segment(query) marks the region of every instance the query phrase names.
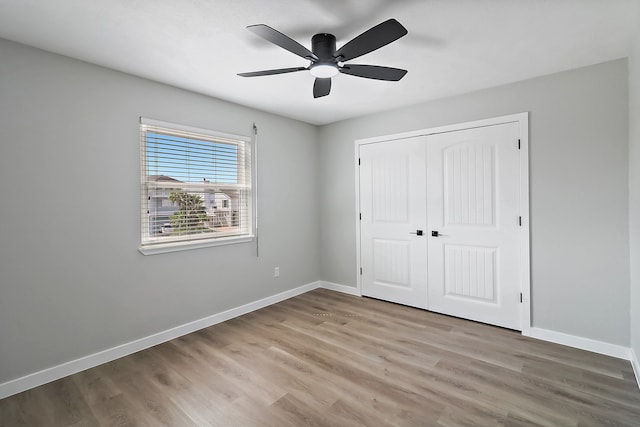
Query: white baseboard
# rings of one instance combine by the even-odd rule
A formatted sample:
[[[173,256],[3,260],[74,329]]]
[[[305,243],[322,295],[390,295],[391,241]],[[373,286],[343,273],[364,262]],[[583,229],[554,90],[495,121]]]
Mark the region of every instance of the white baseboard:
[[[330,282],[322,281],[316,283],[318,283],[321,288],[327,289],[347,294],[357,296],[362,296],[359,290],[355,287],[338,284]]]
[[[605,355],[631,361],[636,379],[640,389],[640,363],[633,349],[618,345],[603,342],[549,330],[533,327],[527,327],[526,334],[523,329],[523,335],[542,340],[572,347]],[[357,296],[362,296],[361,292],[355,287],[349,286],[323,281],[318,281],[318,287]]]
[[[607,343],[554,331],[533,327],[531,327],[529,336],[535,338],[580,349],[626,360],[630,360],[631,355],[630,348],[614,344]]]
[[[638,386],[640,389],[640,363],[636,354],[633,348],[631,348],[630,353],[630,358],[633,369]]]
[[[254,311],[318,288],[323,288],[357,296],[362,296],[357,288],[324,281],[317,281],[219,313],[124,344],[49,368],[0,384],[0,400],[21,392],[131,354],[196,331]],[[640,388],[640,364],[634,350],[625,347],[539,328],[531,327],[529,336],[539,339],[611,356],[631,361],[636,378]]]
[[[314,282],[234,308],[185,324],[130,342],[46,369],[0,384],[0,399],[1,399],[99,365],[134,353],[196,331],[225,321],[293,297],[323,286],[323,282]]]

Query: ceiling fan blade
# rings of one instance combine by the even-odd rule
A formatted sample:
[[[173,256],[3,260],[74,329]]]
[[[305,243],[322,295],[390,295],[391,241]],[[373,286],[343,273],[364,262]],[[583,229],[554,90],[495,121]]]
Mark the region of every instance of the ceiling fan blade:
[[[330,93],[331,85],[331,78],[316,78],[314,83],[313,94],[314,98],[324,97]]]
[[[408,32],[396,19],[390,19],[371,28],[353,39],[336,51],[334,57],[339,59],[342,62],[361,56],[384,46],[406,35]]]
[[[263,76],[280,74],[300,71],[307,70],[307,67],[294,67],[290,68],[276,69],[260,71],[252,72],[238,73],[238,76],[247,77]]]
[[[246,27],[248,30],[268,41],[281,47],[303,58],[316,60],[319,58],[309,50],[294,40],[280,32],[264,24],[257,24]]]
[[[398,81],[406,75],[407,70],[389,67],[369,65],[364,65],[346,64],[338,70],[342,73],[367,78],[380,80],[393,81]]]

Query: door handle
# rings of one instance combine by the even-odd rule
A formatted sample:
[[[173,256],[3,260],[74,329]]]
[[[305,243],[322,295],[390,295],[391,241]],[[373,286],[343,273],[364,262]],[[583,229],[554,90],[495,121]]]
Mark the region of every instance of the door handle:
[[[435,230],[431,232],[432,237],[437,237],[442,236],[439,233],[439,231]]]
[[[422,236],[424,231],[419,229],[414,232],[410,232],[409,234],[415,234],[419,236]]]

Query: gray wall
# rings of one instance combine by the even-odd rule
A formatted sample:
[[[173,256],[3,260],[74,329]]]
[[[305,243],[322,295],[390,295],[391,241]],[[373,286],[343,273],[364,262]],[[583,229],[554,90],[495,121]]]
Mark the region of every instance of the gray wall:
[[[321,229],[321,277],[325,280],[349,286],[356,286],[355,191],[354,139],[365,138],[528,111],[530,115],[530,169],[532,300],[533,326],[625,346],[629,346],[629,318],[628,133],[627,60],[619,60],[419,105],[413,107],[327,125],[320,129]]]
[[[316,127],[170,87],[9,42],[0,39],[0,304],[0,383],[303,285],[319,279],[317,135]],[[253,121],[259,126],[260,258],[256,258],[254,244],[240,244],[143,257],[137,250],[140,239],[138,116],[148,117],[249,136]],[[280,266],[281,278],[273,279],[273,266]]]
[[[630,167],[630,201],[631,279],[631,345],[637,358],[640,358],[640,2],[635,2],[637,26],[633,49],[629,61],[630,105],[630,153],[629,157]]]
[[[0,324],[0,383],[109,348],[320,279],[355,287],[355,209],[353,140],[357,139],[526,111],[530,112],[532,272],[534,326],[628,346],[631,325],[634,350],[640,355],[640,149],[638,120],[631,120],[631,156],[628,162],[627,62],[615,61],[319,128],[19,45],[0,39]],[[139,252],[139,200],[138,119],[139,115],[234,133],[248,134],[254,121],[259,127],[260,236],[261,256],[256,258],[254,244],[242,244],[143,257]],[[640,54],[637,48],[631,62],[631,117],[638,117]],[[629,219],[631,224],[633,278],[630,322],[629,289]],[[281,278],[272,278],[273,266],[281,267]]]

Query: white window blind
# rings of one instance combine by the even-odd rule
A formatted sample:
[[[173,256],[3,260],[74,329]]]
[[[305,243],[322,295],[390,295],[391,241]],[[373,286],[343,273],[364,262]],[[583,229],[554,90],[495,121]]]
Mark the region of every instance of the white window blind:
[[[253,217],[251,143],[251,138],[142,118],[140,122],[141,172],[141,252],[153,253],[155,249],[173,250],[250,240],[253,236]]]

